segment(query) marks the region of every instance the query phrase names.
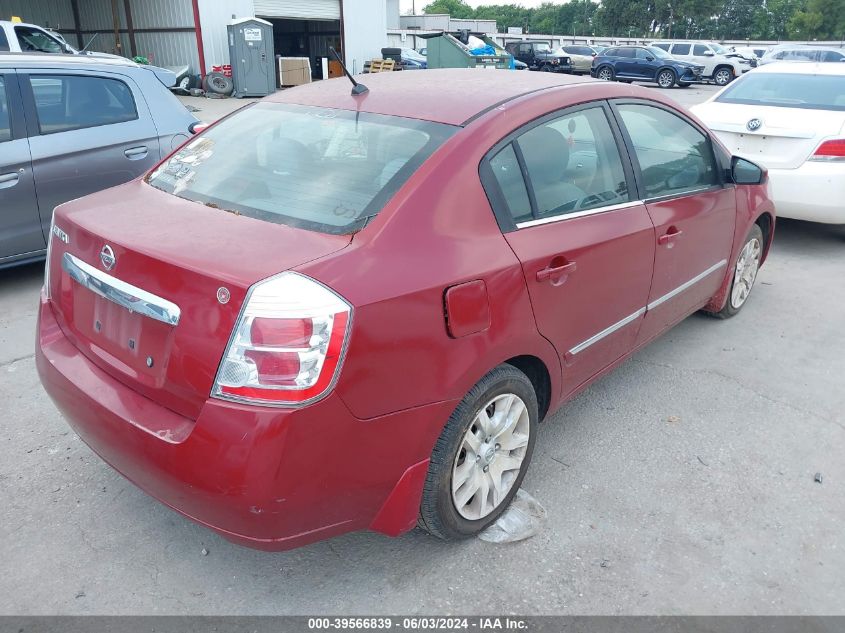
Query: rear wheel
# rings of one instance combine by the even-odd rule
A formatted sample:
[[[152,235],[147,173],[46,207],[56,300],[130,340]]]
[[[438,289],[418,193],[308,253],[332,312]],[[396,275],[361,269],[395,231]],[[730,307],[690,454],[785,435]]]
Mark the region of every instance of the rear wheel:
[[[601,80],[608,81],[614,81],[614,73],[612,69],[608,66],[603,66],[599,68],[596,74],[597,78]]]
[[[511,365],[503,364],[486,374],[469,392],[454,411],[437,441],[432,453],[421,502],[419,525],[433,535],[446,540],[470,537],[484,530],[496,520],[507,507],[519,488],[531,459],[538,423],[538,405],[533,386],[525,374]]]
[[[749,233],[738,255],[727,300],[724,307],[718,312],[710,314],[719,318],[729,318],[736,315],[746,303],[754,284],[759,269],[763,251],[764,238],[760,226],[755,224]]]
[[[714,82],[719,86],[724,86],[728,84],[734,77],[733,71],[727,67],[720,67],[716,69],[713,78]]]
[[[543,72],[552,72],[553,70],[552,65],[550,64],[545,64],[541,66],[540,70]]]
[[[662,69],[658,74],[656,78],[657,83],[660,88],[666,89],[671,88],[675,84],[676,80],[676,76],[674,72],[670,69]]]

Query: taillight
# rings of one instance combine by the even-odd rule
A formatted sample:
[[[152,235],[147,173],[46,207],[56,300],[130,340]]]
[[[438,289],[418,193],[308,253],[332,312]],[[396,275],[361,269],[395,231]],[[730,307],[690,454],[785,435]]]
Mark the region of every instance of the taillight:
[[[326,395],[338,377],[350,329],[352,307],[335,293],[317,282],[298,273],[286,272],[255,284],[250,290],[218,371],[212,394],[217,397],[256,404],[290,406],[306,404]]]
[[[809,160],[814,161],[845,161],[845,139],[835,139],[825,141],[819,146]]]

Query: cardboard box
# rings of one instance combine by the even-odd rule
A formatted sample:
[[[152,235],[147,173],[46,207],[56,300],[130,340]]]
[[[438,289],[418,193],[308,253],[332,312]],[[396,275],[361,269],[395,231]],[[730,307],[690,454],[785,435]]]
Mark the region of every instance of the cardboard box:
[[[307,57],[283,57],[277,58],[278,64],[278,80],[280,86],[295,86],[305,84],[311,82],[311,70],[310,59]]]

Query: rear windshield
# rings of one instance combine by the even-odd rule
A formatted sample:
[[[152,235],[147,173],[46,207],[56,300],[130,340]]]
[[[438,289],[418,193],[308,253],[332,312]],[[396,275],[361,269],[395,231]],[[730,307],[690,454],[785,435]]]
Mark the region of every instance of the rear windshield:
[[[258,219],[327,233],[342,234],[358,230],[377,214],[389,199],[421,164],[458,128],[420,120],[324,108],[283,104],[259,103],[240,112],[214,126],[174,155],[148,176],[148,184],[174,195]]]
[[[750,73],[731,85],[715,100],[719,102],[753,105],[841,111],[845,111],[845,76],[827,75],[802,75],[790,73]]]

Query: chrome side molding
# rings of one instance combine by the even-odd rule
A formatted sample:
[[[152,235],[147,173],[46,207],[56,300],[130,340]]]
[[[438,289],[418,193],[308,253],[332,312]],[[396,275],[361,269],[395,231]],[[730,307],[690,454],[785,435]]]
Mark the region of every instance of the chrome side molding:
[[[98,295],[130,311],[172,326],[178,325],[181,313],[180,308],[174,303],[118,279],[99,270],[68,253],[63,253],[62,267],[76,282]]]

